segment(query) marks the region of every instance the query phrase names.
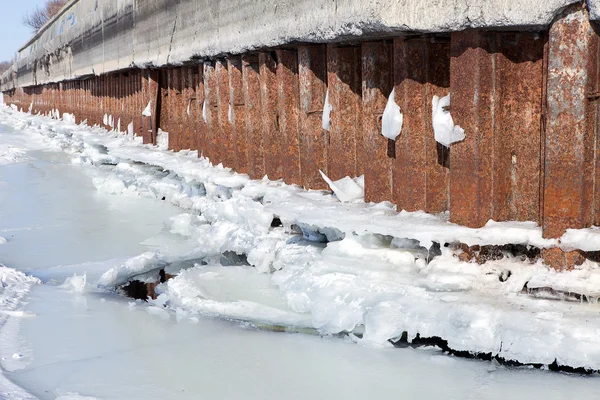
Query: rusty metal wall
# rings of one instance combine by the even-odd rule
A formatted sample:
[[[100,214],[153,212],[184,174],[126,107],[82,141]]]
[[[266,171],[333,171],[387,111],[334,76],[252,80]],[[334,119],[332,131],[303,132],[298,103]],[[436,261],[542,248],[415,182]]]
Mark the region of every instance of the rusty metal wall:
[[[205,61],[201,64],[165,68],[158,70],[130,70],[81,80],[15,90],[5,94],[5,101],[35,113],[50,114],[54,109],[75,114],[80,121],[107,126],[105,115],[114,116],[114,127],[126,131],[130,123],[146,143],[156,143],[158,128],[168,132],[170,150],[195,149],[199,154],[258,180],[263,176],[312,189],[326,189],[319,169],[333,179],[365,174],[365,201],[392,201],[400,209],[436,213],[448,211],[452,222],[471,227],[481,227],[489,220],[535,221],[543,226],[544,237],[559,237],[567,229],[600,224],[599,153],[598,127],[600,122],[599,40],[583,6],[575,5],[562,12],[548,32],[505,32],[472,30],[442,35],[415,35],[347,44],[305,44]],[[432,97],[451,94],[451,113],[455,124],[464,128],[467,138],[448,149],[435,142],[432,121]],[[404,116],[402,132],[395,142],[381,136],[381,118],[392,89]],[[559,269],[574,264],[584,256],[554,249],[543,252],[549,263]],[[322,112],[327,96],[332,107],[329,132],[322,128]],[[148,104],[152,116],[141,116]]]

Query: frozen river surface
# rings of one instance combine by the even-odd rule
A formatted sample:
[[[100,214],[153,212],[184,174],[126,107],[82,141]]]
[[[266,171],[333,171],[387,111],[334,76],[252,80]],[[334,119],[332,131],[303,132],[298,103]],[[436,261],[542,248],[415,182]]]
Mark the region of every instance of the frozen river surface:
[[[5,377],[39,399],[282,399],[533,399],[593,398],[600,389],[600,378],[522,368],[509,368],[488,362],[468,360],[448,356],[435,349],[376,349],[360,346],[341,338],[261,331],[246,324],[208,317],[178,318],[172,313],[96,289],[81,291],[62,284],[70,275],[86,273],[89,283],[121,260],[156,247],[183,246],[185,238],[169,233],[170,218],[180,214],[180,210],[164,201],[99,193],[91,182],[94,177],[111,172],[73,164],[67,154],[57,151],[45,151],[35,137],[0,125],[0,151],[10,148],[15,157],[0,165],[0,235],[9,241],[0,246],[0,263],[40,278],[42,284],[34,285],[20,313],[11,313],[0,331],[0,354]],[[0,388],[6,398],[27,398]]]

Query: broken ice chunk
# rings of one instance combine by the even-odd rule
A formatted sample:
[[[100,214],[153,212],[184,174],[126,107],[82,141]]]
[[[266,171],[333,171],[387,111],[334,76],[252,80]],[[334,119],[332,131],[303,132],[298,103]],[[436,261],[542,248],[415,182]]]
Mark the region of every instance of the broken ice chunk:
[[[330,179],[321,171],[319,171],[323,178],[327,183],[338,199],[342,202],[347,202],[359,199],[364,198],[364,187],[359,184],[363,182],[361,178],[356,178],[358,182],[348,176],[334,182]]]
[[[402,129],[403,121],[403,115],[401,111],[399,106],[395,103],[395,89],[392,89],[390,94],[383,114],[382,121],[382,135],[394,141],[400,134]]]
[[[440,99],[438,96],[433,96],[432,103],[432,123],[434,131],[434,137],[436,141],[446,147],[450,147],[451,144],[461,141],[465,139],[465,135],[464,131],[460,126],[454,125],[452,117],[450,113],[447,109],[450,105],[450,94]]]
[[[332,110],[332,106],[329,102],[329,96],[328,91],[327,89],[322,115],[322,129],[328,131],[330,130],[330,114]]]

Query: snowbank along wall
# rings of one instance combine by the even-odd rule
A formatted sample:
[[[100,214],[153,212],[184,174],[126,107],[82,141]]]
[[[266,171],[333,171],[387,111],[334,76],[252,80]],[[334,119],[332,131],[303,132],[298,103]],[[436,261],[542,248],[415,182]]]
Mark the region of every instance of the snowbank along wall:
[[[169,132],[169,149],[197,149],[200,155],[258,179],[264,176],[313,189],[327,188],[318,170],[334,179],[365,174],[366,201],[390,200],[406,211],[449,212],[451,221],[471,227],[481,227],[489,220],[535,221],[543,227],[544,237],[560,237],[567,229],[600,225],[600,164],[598,139],[599,62],[596,2],[582,3],[565,0],[484,2],[475,0],[441,1],[435,10],[417,0],[399,3],[389,0],[368,4],[359,0],[337,0],[325,3],[303,0],[283,4],[275,1],[159,0],[73,0],[20,50],[15,66],[0,78],[6,102],[25,110],[57,116],[70,112],[79,120],[141,135],[147,143],[156,143],[158,129]],[[466,139],[447,148],[435,142],[432,121],[432,97],[451,95],[450,111],[455,124],[465,129]],[[381,135],[382,115],[392,88],[404,116],[402,132],[395,142]],[[568,268],[584,259],[584,252],[544,249],[544,260],[557,268]],[[329,131],[322,128],[322,115],[326,96],[332,107]]]

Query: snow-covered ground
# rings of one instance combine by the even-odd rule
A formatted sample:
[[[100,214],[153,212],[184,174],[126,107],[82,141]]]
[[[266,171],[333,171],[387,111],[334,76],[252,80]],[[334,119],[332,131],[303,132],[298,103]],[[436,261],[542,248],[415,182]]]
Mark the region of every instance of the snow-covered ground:
[[[436,336],[446,340],[453,350],[486,353],[524,363],[551,364],[600,369],[600,326],[597,303],[600,268],[591,262],[570,273],[560,273],[513,258],[480,265],[462,262],[443,246],[440,255],[428,249],[432,242],[513,243],[547,246],[557,244],[543,239],[534,223],[491,223],[483,229],[465,229],[446,222],[446,216],[397,212],[388,204],[343,203],[325,192],[304,190],[268,180],[254,181],[184,152],[177,154],[142,145],[137,138],[0,108],[0,158],[17,148],[20,156],[0,167],[0,235],[8,240],[0,246],[0,262],[40,278],[45,284],[33,286],[29,303],[14,306],[30,319],[13,316],[12,334],[1,339],[0,354],[7,377],[40,398],[91,396],[102,398],[198,398],[276,398],[317,398],[383,396],[401,392],[405,398],[493,398],[543,396],[547,398],[592,394],[598,384],[595,379],[444,357],[439,349],[391,349],[390,339]],[[114,294],[115,286],[133,279],[155,283],[161,270],[177,276],[157,287],[158,298],[148,304],[126,300]],[[587,295],[585,303],[561,301],[541,297],[571,292]],[[598,239],[593,229],[570,232],[572,243],[586,237],[590,247]],[[251,326],[308,333],[284,335],[254,330]],[[526,289],[551,288],[529,296]],[[222,321],[211,316],[252,323]]]

